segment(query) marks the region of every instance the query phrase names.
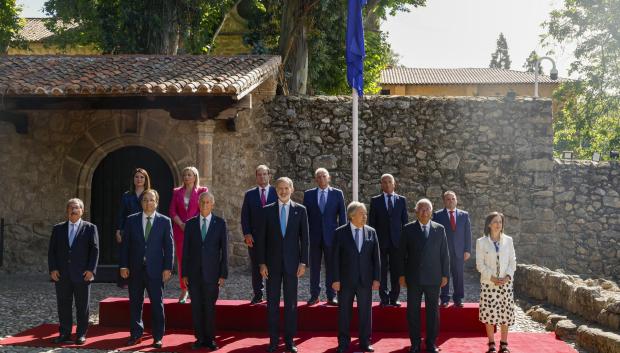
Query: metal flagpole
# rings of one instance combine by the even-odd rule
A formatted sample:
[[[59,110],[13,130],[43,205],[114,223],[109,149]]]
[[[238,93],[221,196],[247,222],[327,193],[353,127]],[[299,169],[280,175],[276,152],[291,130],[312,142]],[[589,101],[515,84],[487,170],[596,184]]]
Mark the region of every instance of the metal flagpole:
[[[358,93],[355,87],[352,90],[352,201],[358,201],[359,190],[358,185],[358,145],[359,147],[358,138]]]

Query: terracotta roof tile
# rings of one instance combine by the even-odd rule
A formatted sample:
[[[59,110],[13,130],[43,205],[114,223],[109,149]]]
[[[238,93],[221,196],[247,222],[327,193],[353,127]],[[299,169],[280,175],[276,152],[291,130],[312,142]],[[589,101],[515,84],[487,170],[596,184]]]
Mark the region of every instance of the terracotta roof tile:
[[[476,84],[534,84],[534,73],[503,69],[483,68],[414,68],[396,67],[387,69],[382,71],[380,79],[380,84],[432,85],[453,85]],[[557,80],[551,80],[549,76],[543,75],[539,75],[539,83],[558,83],[565,82],[569,79],[560,78]]]
[[[26,41],[31,42],[36,42],[41,41],[45,39],[54,35],[54,34],[45,27],[45,18],[24,18],[25,22],[24,26],[19,33]],[[77,24],[71,24],[66,26],[68,30],[69,29],[77,27]]]
[[[179,56],[139,55],[103,56],[0,56],[0,90],[6,95],[43,95],[64,96],[87,95],[198,95],[241,95],[254,86],[261,83],[276,73],[280,63],[280,58],[276,56],[238,56],[224,57],[183,55]]]

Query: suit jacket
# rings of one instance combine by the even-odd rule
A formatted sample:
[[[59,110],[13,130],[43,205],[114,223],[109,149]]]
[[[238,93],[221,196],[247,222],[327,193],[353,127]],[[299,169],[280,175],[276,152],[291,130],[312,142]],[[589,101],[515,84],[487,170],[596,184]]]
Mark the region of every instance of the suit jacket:
[[[256,234],[258,227],[262,224],[261,220],[262,214],[262,206],[261,204],[259,186],[246,190],[241,211],[241,223],[243,235],[250,234]],[[277,201],[277,195],[275,187],[270,185],[267,197],[266,204],[267,205]]]
[[[322,214],[318,202],[318,193],[319,187],[304,191],[303,203],[307,210],[309,223],[310,243],[320,243],[321,237],[328,247],[332,246],[332,242],[335,229],[339,226],[346,224],[347,220],[343,193],[340,189],[329,187],[324,212]]]
[[[169,208],[169,215],[172,220],[176,215],[184,222],[199,214],[199,195],[204,192],[208,191],[208,187],[198,187],[193,189],[190,198],[187,209],[185,206],[184,200],[185,192],[185,187],[183,186],[174,189]],[[183,235],[183,231],[175,222],[174,227],[174,232],[178,235]]]
[[[393,210],[391,216],[388,212],[383,192],[371,199],[368,221],[369,225],[376,230],[381,248],[394,247],[398,247],[400,240],[402,227],[408,222],[407,203],[405,196],[393,194]]]
[[[426,239],[421,227],[419,221],[408,223],[403,229],[399,250],[400,275],[405,277],[408,285],[440,285],[442,277],[449,277],[449,251],[444,227],[438,223],[430,221],[430,227],[428,239]]]
[[[190,282],[198,282],[202,280],[207,283],[213,284],[217,283],[219,278],[227,278],[228,274],[227,230],[226,221],[212,213],[206,236],[203,242],[201,232],[200,215],[193,218],[186,222],[183,250],[182,270],[181,277],[188,277]]]
[[[379,244],[376,231],[365,224],[361,252],[358,251],[351,228],[351,224],[348,223],[336,229],[334,237],[333,253],[332,254],[334,269],[333,282],[341,282],[341,285],[349,288],[354,288],[359,284],[366,286],[371,286],[373,281],[380,281],[381,270],[380,269],[380,263]]]
[[[284,272],[288,274],[296,274],[300,262],[308,266],[309,252],[309,245],[308,222],[306,209],[304,206],[291,201],[286,230],[286,235],[283,237],[280,225],[279,208],[279,202],[272,203],[263,208],[263,225],[258,228],[258,236],[256,240],[257,262],[260,264],[266,264],[270,273],[275,273]]]
[[[86,270],[96,274],[99,254],[97,227],[93,224],[83,220],[77,230],[72,246],[69,246],[68,232],[69,226],[68,221],[55,225],[53,228],[48,251],[48,264],[49,272],[55,271],[59,271],[61,280],[67,278],[76,283],[84,282],[83,274]]]
[[[119,268],[128,268],[130,271],[130,276],[140,276],[144,264],[146,267],[146,271],[149,278],[154,279],[161,279],[163,270],[172,270],[173,264],[174,252],[171,219],[157,212],[154,213],[153,224],[147,241],[145,241],[142,222],[143,212],[128,216],[125,226],[123,242],[121,244],[121,254],[119,264]]]
[[[445,229],[451,256],[456,256],[456,259],[464,260],[464,252],[467,252],[471,254],[471,225],[468,212],[459,209],[455,209],[456,231],[452,231],[448,210],[445,208],[434,213],[432,220],[443,225]]]
[[[493,242],[488,235],[477,239],[476,248],[476,265],[478,270],[481,274],[481,283],[493,283],[490,278],[497,275],[497,254]],[[502,234],[500,238],[499,253],[499,262],[500,268],[499,277],[504,277],[508,274],[512,279],[516,270],[516,257],[513,243],[513,239],[509,236]]]

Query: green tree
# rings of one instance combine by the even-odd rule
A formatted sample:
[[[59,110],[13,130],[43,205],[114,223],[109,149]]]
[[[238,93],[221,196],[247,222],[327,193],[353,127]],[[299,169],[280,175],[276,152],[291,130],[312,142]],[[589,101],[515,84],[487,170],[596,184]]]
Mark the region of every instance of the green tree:
[[[593,152],[603,152],[601,156],[608,157],[607,150],[620,150],[620,0],[565,0],[563,8],[551,12],[550,20],[544,24],[548,31],[545,40],[546,44],[561,44],[570,43],[575,45],[575,61],[571,64],[569,72],[579,74],[580,80],[564,83],[554,94],[556,100],[561,103],[561,108],[554,117],[554,137],[555,149],[558,154],[563,150],[574,150],[579,158],[590,158]]]
[[[509,55],[507,42],[505,36],[501,32],[496,42],[496,49],[494,53],[492,53],[492,57],[489,66],[491,68],[510,69],[511,63],[510,57]]]
[[[527,73],[528,72],[534,73],[536,69],[537,60],[539,59],[539,55],[537,54],[535,50],[530,53],[523,66]],[[538,73],[542,75],[544,73],[541,65],[538,65]]]
[[[45,25],[56,34],[54,42],[62,47],[90,44],[97,46],[105,54],[138,53],[153,54],[206,53],[212,45],[214,37],[225,16],[237,1],[228,0],[72,0],[47,0],[44,5],[45,12],[50,16]],[[72,29],[64,24],[78,24],[79,30]]]
[[[21,12],[21,7],[17,5],[15,0],[5,0],[0,3],[0,53],[6,54],[10,45],[14,45],[22,47],[25,46],[25,40],[18,34],[24,24],[23,21],[19,16]]]

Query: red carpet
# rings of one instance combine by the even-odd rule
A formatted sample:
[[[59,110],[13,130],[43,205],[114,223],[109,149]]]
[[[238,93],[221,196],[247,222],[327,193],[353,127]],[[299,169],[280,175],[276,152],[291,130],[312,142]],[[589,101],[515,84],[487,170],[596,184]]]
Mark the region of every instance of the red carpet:
[[[221,331],[265,331],[267,320],[266,304],[250,305],[248,301],[228,300],[218,300],[216,308],[216,321],[217,329]],[[484,327],[478,320],[478,303],[467,303],[463,309],[452,306],[440,309],[440,331],[449,332],[469,332],[484,333]],[[337,318],[338,308],[321,304],[310,306],[300,302],[298,308],[298,331],[324,331],[335,332],[337,328]],[[377,303],[373,303],[373,332],[408,332],[406,317],[406,302],[399,308],[391,307],[381,308]],[[123,327],[129,325],[129,300],[125,298],[107,298],[99,303],[99,322],[100,326]],[[180,304],[174,299],[165,299],[166,328],[192,329],[191,304]],[[144,324],[150,328],[151,316],[150,302],[146,298],[144,308]],[[353,316],[352,327],[357,327],[357,311],[353,310]],[[422,309],[422,321],[424,330],[424,309]]]
[[[97,349],[131,351],[157,351],[149,347],[152,342],[149,335],[145,335],[146,340],[141,344],[130,347],[124,347],[129,334],[126,328],[103,327],[96,325],[89,329],[87,344],[81,346],[65,345],[61,347],[72,348]],[[576,353],[576,351],[560,340],[556,339],[553,333],[511,333],[509,337],[510,348],[513,353]],[[263,352],[268,342],[266,332],[220,332],[217,338],[217,343],[221,348],[216,352],[227,353],[240,353]],[[486,337],[481,337],[470,332],[458,333],[441,332],[439,343],[442,353],[465,353],[470,352],[477,353],[486,351]],[[59,347],[50,341],[57,336],[58,325],[45,324],[0,341],[0,345],[11,345],[41,347]],[[300,332],[295,341],[301,353],[330,353],[335,352],[337,344],[335,333],[321,332]],[[406,353],[409,347],[409,340],[406,333],[389,333],[383,332],[373,334],[373,345],[377,353],[393,352]],[[195,340],[190,330],[168,330],[163,342],[164,346],[158,351],[175,352],[196,352],[191,349],[191,343]],[[351,352],[355,352],[358,348],[356,338],[354,338],[351,347]],[[285,348],[281,345],[280,352]],[[498,335],[495,341],[499,341]]]

